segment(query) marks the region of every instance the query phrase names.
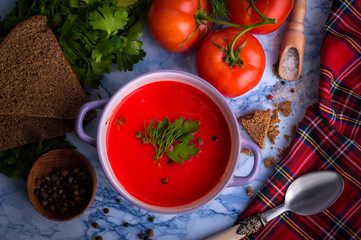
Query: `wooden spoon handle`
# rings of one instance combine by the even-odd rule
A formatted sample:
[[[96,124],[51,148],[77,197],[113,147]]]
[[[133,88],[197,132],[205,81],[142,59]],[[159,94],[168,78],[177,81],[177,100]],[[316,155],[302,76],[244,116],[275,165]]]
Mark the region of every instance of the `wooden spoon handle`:
[[[299,31],[304,32],[305,28],[304,24],[303,24],[306,12],[306,0],[295,0],[294,3],[291,19],[290,23],[288,25],[288,29],[298,30]]]
[[[303,23],[305,17],[306,11],[306,0],[295,0],[294,3],[293,10],[291,18],[291,22],[292,21]]]

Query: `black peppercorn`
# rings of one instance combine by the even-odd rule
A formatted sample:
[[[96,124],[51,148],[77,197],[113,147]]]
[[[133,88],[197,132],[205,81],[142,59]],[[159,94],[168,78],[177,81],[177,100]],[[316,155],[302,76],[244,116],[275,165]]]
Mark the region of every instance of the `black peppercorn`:
[[[82,196],[86,195],[86,189],[85,188],[81,188],[79,191],[80,195]]]
[[[99,226],[100,225],[96,222],[93,222],[92,225],[94,228],[98,228]]]
[[[117,198],[115,201],[118,203],[122,202],[121,201],[121,200]]]
[[[63,214],[67,213],[68,211],[66,207],[64,206],[60,208],[60,213]]]
[[[109,209],[107,208],[103,208],[103,212],[106,214],[109,213]]]
[[[53,173],[50,175],[51,181],[56,181],[58,179],[58,175],[55,173]]]
[[[142,138],[143,136],[143,135],[142,131],[137,131],[135,135],[137,139],[138,138]]]
[[[145,235],[141,233],[137,235],[139,236],[138,237],[141,239],[145,239]]]
[[[41,203],[42,206],[45,207],[47,206],[48,202],[47,200],[42,200]]]
[[[64,177],[68,175],[69,173],[70,172],[66,169],[61,169],[61,175]]]
[[[39,189],[35,189],[34,192],[35,196],[39,196],[40,194],[40,190]]]
[[[79,189],[79,184],[78,183],[74,183],[72,186],[72,189],[76,190]]]
[[[154,231],[152,229],[148,229],[147,231],[146,229],[146,234],[151,237],[155,236],[154,235]]]
[[[40,204],[48,211],[56,211],[61,214],[64,214],[73,210],[70,208],[75,208],[82,207],[86,202],[86,200],[91,192],[88,188],[91,188],[91,184],[89,181],[85,181],[81,180],[81,176],[88,176],[88,174],[80,169],[79,168],[75,168],[70,171],[65,168],[60,169],[55,169],[48,175],[41,178],[37,178],[35,181],[36,187],[34,193],[38,198]]]
[[[35,182],[36,186],[40,186],[41,184],[41,180],[38,178],[36,178]]]
[[[57,209],[56,208],[54,205],[51,205],[49,208],[50,211],[53,212]]]
[[[143,137],[140,139],[142,144],[148,144],[149,143],[146,137]]]
[[[52,199],[56,199],[58,197],[58,193],[56,191],[52,191],[51,196]]]
[[[150,222],[154,222],[155,218],[156,217],[149,217],[148,219]]]
[[[166,178],[162,178],[161,181],[162,184],[167,184],[168,183],[168,179]]]
[[[98,240],[102,240],[104,239],[100,236],[96,236],[96,238],[94,239]]]
[[[129,223],[128,222],[124,222],[123,225],[124,227],[128,227],[129,225]]]

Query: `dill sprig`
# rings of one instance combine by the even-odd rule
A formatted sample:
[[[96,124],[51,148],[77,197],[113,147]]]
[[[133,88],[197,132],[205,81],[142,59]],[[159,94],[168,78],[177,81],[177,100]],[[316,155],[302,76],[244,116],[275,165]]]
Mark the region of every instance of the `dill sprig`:
[[[227,10],[226,1],[227,0],[211,0],[212,9],[211,17],[219,19],[229,19],[229,15],[230,15],[229,11]]]
[[[167,117],[165,119],[157,123],[155,119],[151,120],[149,124],[145,128],[145,136],[149,143],[153,145],[155,149],[155,153],[154,158],[156,162],[165,152],[166,152],[173,142],[177,140],[184,132],[182,126],[175,122],[169,125],[169,121]]]

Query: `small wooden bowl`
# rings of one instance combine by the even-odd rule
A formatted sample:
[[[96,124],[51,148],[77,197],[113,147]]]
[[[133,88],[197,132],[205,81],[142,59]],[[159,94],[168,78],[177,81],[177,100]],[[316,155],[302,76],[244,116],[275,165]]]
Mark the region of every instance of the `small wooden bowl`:
[[[49,152],[41,156],[34,164],[30,171],[27,182],[27,189],[30,200],[35,209],[43,216],[51,220],[56,221],[68,221],[76,218],[83,214],[89,207],[94,199],[96,194],[97,184],[97,180],[96,175],[94,169],[88,160],[84,156],[77,152],[73,150],[63,149],[57,149]],[[76,167],[79,168],[86,172],[90,178],[91,184],[91,193],[89,194],[82,207],[76,208],[71,210],[66,213],[62,214],[56,211],[50,211],[45,209],[40,203],[37,197],[34,192],[36,188],[36,184],[35,182],[37,178],[42,178],[47,175],[51,174],[54,169],[60,169],[62,168],[71,169]]]

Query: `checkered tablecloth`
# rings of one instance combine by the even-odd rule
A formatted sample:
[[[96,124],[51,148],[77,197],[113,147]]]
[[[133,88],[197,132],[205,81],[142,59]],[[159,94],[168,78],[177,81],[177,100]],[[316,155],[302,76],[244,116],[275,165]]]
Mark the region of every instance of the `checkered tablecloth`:
[[[317,215],[309,216],[301,216],[286,212],[270,222],[256,234],[246,237],[250,239],[285,239],[289,240],[298,239],[361,239],[361,1],[335,0],[326,23],[322,42],[319,92],[319,102],[308,109],[291,142],[288,152],[277,165],[274,172],[242,215],[240,219],[258,212],[263,212],[280,204],[284,201],[284,195],[290,183],[298,177],[308,172],[328,170],[338,172],[343,178],[345,186],[340,198],[330,207]]]

